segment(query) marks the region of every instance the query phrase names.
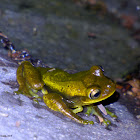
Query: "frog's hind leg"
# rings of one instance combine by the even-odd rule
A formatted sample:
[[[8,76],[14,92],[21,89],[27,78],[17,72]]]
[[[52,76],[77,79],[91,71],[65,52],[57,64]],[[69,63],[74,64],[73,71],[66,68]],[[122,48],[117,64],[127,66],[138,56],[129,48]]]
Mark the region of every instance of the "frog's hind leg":
[[[62,113],[66,116],[74,120],[79,123],[86,124],[93,124],[93,121],[91,121],[85,120],[80,117],[74,113],[73,112],[72,110],[68,108],[68,107],[64,101],[63,97],[56,93],[49,93],[43,96],[44,102],[49,108],[55,111],[61,112]]]
[[[33,66],[30,62],[26,61],[22,62],[19,66],[17,70],[17,80],[19,84],[19,88],[18,91],[14,92],[18,94],[23,94],[27,96],[33,98],[31,97],[35,98],[39,98],[40,97],[36,94],[38,91],[39,90],[44,86],[44,83],[42,82],[40,74],[38,70],[34,67]]]
[[[22,63],[21,66],[20,64],[17,70],[17,81],[19,85],[19,87],[18,91],[15,91],[15,93],[19,94],[23,94],[29,97],[30,97],[29,90],[29,89],[26,84],[26,80],[23,75],[23,70],[24,72],[23,65]]]

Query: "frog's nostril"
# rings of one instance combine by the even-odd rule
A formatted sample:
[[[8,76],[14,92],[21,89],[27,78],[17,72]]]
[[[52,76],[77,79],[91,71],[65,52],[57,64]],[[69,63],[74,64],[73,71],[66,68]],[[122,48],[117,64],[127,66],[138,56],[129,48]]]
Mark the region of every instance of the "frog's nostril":
[[[111,85],[107,85],[108,88],[111,88]]]

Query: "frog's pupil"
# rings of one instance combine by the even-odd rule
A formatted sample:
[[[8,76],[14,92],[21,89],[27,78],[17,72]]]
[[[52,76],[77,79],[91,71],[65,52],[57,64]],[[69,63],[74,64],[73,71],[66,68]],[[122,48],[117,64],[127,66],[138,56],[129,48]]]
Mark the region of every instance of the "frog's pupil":
[[[100,94],[100,91],[99,91],[93,96],[97,98]]]

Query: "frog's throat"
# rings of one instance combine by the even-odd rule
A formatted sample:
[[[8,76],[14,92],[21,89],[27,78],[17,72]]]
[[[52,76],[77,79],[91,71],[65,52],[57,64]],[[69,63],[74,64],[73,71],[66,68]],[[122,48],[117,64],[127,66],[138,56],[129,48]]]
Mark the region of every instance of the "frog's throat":
[[[83,102],[85,105],[89,105],[90,104],[99,102],[108,98],[114,94],[115,90],[113,91],[109,94],[104,97],[100,97],[96,99],[90,99],[88,98],[87,100],[83,100]]]

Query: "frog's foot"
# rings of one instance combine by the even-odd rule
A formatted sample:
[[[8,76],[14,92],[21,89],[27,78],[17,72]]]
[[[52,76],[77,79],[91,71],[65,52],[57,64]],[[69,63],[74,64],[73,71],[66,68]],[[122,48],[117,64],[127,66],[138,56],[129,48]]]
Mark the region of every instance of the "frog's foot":
[[[21,87],[23,86],[20,86],[18,91],[13,91],[17,94],[22,94],[26,96],[31,99],[33,99],[33,102],[34,100],[37,104],[38,102],[38,98],[39,100],[42,99],[37,93],[36,95],[37,91],[37,90],[32,89],[27,87],[28,86]]]
[[[20,90],[20,89],[16,91],[14,91],[15,95],[16,93],[17,95],[22,94],[30,98],[32,98],[32,97],[29,93],[25,92],[23,91],[25,90]]]
[[[108,110],[108,108],[105,108],[108,115],[114,119],[114,120],[118,120],[118,117],[113,113]]]
[[[51,109],[55,111],[61,112],[61,113],[69,118],[74,120],[75,121],[79,123],[86,124],[94,124],[93,121],[91,121],[85,120],[80,117],[73,112],[67,105],[63,98],[63,97],[56,93],[47,93],[49,94],[45,94],[43,97],[44,103]]]
[[[100,123],[103,124],[107,127],[110,125],[111,125],[111,121],[105,118],[101,113],[98,107],[96,106],[95,106],[89,105],[91,106],[87,106],[87,112],[84,114],[90,115],[94,115],[98,117],[96,118],[98,118]],[[105,116],[106,115],[106,111],[104,111]],[[110,114],[113,115],[115,118],[114,114]],[[108,111],[107,112],[108,114]],[[110,113],[110,112],[109,111],[109,113]]]

